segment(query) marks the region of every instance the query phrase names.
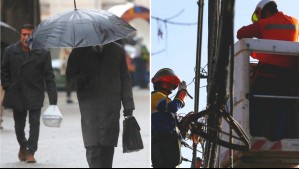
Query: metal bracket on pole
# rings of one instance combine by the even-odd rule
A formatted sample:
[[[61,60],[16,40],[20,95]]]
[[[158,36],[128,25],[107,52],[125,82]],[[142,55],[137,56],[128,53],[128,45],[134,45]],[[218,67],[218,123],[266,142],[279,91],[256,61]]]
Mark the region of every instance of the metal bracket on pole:
[[[251,94],[247,95],[247,98],[250,99],[256,98],[269,99],[279,99],[294,100],[299,100],[299,97],[293,96],[282,96],[266,95],[249,95]]]

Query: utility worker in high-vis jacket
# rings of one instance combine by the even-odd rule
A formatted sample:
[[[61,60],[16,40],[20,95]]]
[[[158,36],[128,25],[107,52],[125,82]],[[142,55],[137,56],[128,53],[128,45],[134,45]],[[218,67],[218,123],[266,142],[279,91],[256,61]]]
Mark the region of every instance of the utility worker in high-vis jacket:
[[[251,94],[282,96],[292,96],[296,95],[296,91],[294,89],[296,85],[295,83],[298,79],[298,75],[295,74],[296,61],[296,57],[292,56],[258,53],[252,53],[252,57],[259,60],[259,63],[256,69],[251,88]],[[299,25],[296,18],[286,15],[282,12],[278,11],[276,2],[273,0],[261,0],[257,6],[252,16],[252,25],[245,26],[238,30],[237,35],[237,39],[248,38],[253,38],[297,42],[299,33]],[[273,99],[263,99],[253,98],[250,103],[250,130],[252,135],[265,137],[272,141],[280,140],[289,137],[292,132],[290,124],[290,119],[294,102],[293,100]]]
[[[154,89],[151,96],[151,108],[152,116],[151,114],[152,132],[152,164],[154,168],[175,168],[182,162],[181,153],[181,145],[179,137],[179,133],[177,127],[177,117],[176,115],[177,111],[185,106],[185,101],[187,94],[187,86],[185,81],[181,82],[180,80],[171,69],[165,68],[167,69],[162,69],[158,72],[156,74],[152,80],[153,85]],[[178,87],[178,92],[173,100],[170,99],[169,96]]]

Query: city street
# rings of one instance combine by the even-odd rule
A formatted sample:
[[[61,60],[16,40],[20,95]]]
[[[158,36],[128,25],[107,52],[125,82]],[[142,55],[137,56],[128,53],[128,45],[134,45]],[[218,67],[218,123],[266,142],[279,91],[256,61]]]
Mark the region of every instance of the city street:
[[[75,92],[72,93],[72,97],[75,103],[73,104],[66,104],[65,92],[59,92],[58,106],[64,117],[60,128],[51,128],[47,127],[41,122],[39,144],[39,148],[35,155],[37,162],[36,164],[28,164],[24,162],[19,162],[18,157],[19,145],[18,145],[14,131],[14,124],[11,110],[5,110],[4,115],[4,120],[3,124],[4,130],[1,130],[1,134],[0,141],[1,145],[0,164],[0,168],[89,168],[86,159],[81,130],[79,106],[76,97]],[[121,128],[119,142],[115,152],[113,167],[116,168],[150,168],[150,122],[149,91],[147,90],[134,89],[134,97],[136,108],[134,114],[141,128],[141,133],[145,149],[138,152],[127,154],[122,154],[122,125],[123,117],[120,121]],[[45,105],[42,112],[48,107],[48,98],[46,95],[45,100]],[[26,135],[28,138],[28,121],[27,119],[26,128]]]

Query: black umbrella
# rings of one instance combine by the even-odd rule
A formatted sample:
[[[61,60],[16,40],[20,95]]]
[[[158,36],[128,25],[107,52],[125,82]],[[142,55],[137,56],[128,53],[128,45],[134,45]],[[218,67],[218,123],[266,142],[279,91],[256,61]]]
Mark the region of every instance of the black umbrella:
[[[1,42],[5,44],[9,45],[18,41],[19,39],[20,41],[20,35],[17,31],[17,30],[5,23],[1,21],[0,23],[1,25]]]
[[[74,9],[74,10],[66,12],[50,17],[42,22],[36,29],[29,39],[28,37],[28,42],[32,49],[41,48],[79,47],[93,46],[98,45],[103,45],[115,41],[126,38],[134,32],[136,31],[134,28],[120,18],[111,13],[106,11]]]

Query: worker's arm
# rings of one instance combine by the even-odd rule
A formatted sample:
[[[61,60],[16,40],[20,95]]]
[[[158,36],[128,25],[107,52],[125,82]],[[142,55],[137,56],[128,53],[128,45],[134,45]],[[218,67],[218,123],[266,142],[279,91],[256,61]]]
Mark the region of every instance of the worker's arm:
[[[170,99],[164,94],[160,92],[156,91],[157,92],[152,93],[151,100],[152,107],[152,111],[153,113],[158,112],[168,112],[175,113],[180,109],[183,107],[184,107],[184,102],[179,99],[174,99],[173,101]]]
[[[168,99],[170,98],[164,99],[158,104],[157,109],[161,112],[166,112],[177,113],[177,111],[185,106],[185,101],[187,94],[187,90],[180,90],[177,94],[174,100]]]
[[[261,27],[259,23],[257,22],[256,22],[252,24],[247,26],[244,26],[238,30],[237,34],[237,38],[239,39],[246,38],[261,38],[261,30],[260,26]]]
[[[176,99],[172,101],[169,99],[165,99],[163,100],[158,104],[157,108],[159,112],[166,112],[177,113],[178,110],[181,109],[184,105],[182,101]]]

